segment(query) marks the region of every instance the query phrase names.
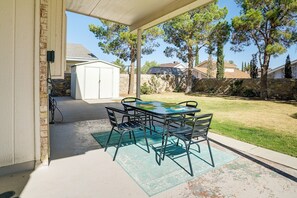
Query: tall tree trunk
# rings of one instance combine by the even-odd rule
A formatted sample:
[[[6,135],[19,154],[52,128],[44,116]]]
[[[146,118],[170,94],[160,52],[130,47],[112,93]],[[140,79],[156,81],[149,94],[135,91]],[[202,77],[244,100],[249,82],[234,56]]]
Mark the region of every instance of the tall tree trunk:
[[[197,66],[199,63],[199,49],[198,45],[197,45],[195,53],[195,65],[193,66]]]
[[[135,64],[135,60],[131,60],[130,70],[129,75],[129,85],[128,94],[134,94],[134,78],[135,74],[134,76]]]
[[[217,73],[216,78],[219,79],[223,79],[224,77],[224,59],[223,48],[223,44],[219,43],[221,44],[218,44],[217,55]]]
[[[192,48],[189,49],[188,58],[188,73],[186,83],[186,88],[185,93],[190,93],[192,90],[192,83],[193,85],[192,80],[193,82],[192,78],[193,62],[194,60],[193,59]]]
[[[261,78],[260,87],[261,85],[260,90],[260,95],[261,99],[267,99],[268,97],[268,92],[267,77],[268,71],[270,60],[270,55],[267,55],[265,52],[264,57],[263,65],[261,67]]]

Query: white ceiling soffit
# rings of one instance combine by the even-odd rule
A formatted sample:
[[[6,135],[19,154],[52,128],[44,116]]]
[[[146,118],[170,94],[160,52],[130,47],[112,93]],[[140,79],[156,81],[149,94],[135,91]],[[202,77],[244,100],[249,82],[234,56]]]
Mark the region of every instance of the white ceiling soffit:
[[[147,29],[163,22],[181,14],[214,1],[215,0],[66,0],[66,9],[69,11],[98,18],[104,19],[123,24],[130,26],[131,31],[138,29]]]

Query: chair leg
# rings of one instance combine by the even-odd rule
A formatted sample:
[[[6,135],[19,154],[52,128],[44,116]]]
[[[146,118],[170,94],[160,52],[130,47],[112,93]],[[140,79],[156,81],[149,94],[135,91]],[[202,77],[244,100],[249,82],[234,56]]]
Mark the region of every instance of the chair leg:
[[[163,155],[162,160],[164,160],[165,156],[166,149],[168,140],[168,135],[166,135],[165,144],[163,151]]]
[[[114,127],[112,127],[111,131],[108,138],[106,142],[104,151],[106,151],[108,146],[108,144],[110,140]]]
[[[146,135],[146,131],[145,127],[143,128],[144,136],[146,143],[148,153],[150,153],[149,147]]]
[[[122,138],[125,133],[122,133],[119,140],[115,153],[113,158],[113,162],[115,160],[118,150],[121,145]]]
[[[213,168],[215,166],[213,158],[211,149],[210,144],[208,138],[209,137],[206,138],[208,146],[211,159],[212,163]]]
[[[135,144],[136,144],[136,140],[134,131],[131,132],[130,130],[129,134],[131,135],[132,132],[133,139]],[[130,139],[131,139],[131,138],[130,137]]]
[[[193,176],[194,176],[191,162],[190,155],[189,151],[190,147],[191,144],[187,145],[188,144],[184,141],[186,149],[188,159],[190,170],[190,175]]]
[[[129,131],[129,138],[131,139],[132,138],[131,133],[131,131]]]
[[[177,141],[176,145],[177,147],[179,143],[179,139],[177,137]]]
[[[197,142],[196,146],[197,145],[198,150],[199,154],[201,151],[200,146]]]

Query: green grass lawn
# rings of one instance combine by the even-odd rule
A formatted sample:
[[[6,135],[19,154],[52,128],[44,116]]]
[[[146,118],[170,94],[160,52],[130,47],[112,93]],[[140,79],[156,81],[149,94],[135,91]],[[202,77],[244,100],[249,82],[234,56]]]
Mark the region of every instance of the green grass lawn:
[[[198,107],[201,109],[201,113],[214,113],[213,121],[211,125],[211,131],[220,134],[259,146],[297,157],[297,102],[289,104],[289,103],[269,101],[253,100],[248,100],[231,97],[219,97],[195,96],[191,96],[180,93],[165,93],[167,94],[144,95],[140,96],[144,100],[155,100],[167,102],[175,102],[175,103],[187,100],[194,100],[199,103]]]

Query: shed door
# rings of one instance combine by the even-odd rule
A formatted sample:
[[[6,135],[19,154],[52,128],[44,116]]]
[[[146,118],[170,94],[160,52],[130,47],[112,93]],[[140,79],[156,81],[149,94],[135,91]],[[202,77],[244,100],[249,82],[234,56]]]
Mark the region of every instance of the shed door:
[[[98,99],[99,97],[99,68],[91,67],[86,67],[85,70],[85,91],[84,98],[87,99]]]
[[[113,69],[111,68],[101,68],[100,71],[100,98],[112,98],[113,90]]]

